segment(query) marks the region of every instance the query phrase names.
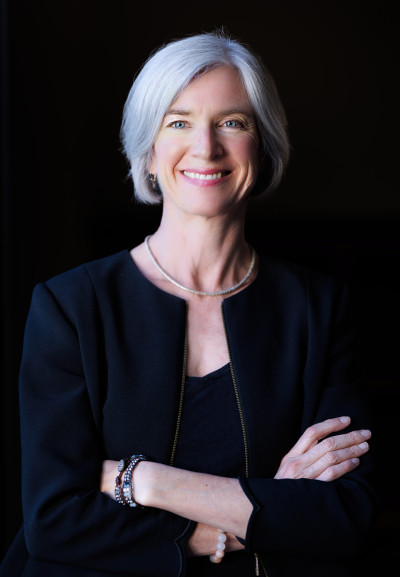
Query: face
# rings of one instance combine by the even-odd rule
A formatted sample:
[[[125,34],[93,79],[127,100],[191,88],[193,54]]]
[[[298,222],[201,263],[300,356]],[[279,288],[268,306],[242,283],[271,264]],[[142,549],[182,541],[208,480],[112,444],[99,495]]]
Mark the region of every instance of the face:
[[[254,112],[237,72],[231,67],[220,67],[212,70],[190,84],[173,103],[164,118],[153,149],[150,167],[150,172],[156,174],[163,194],[164,210],[171,207],[189,214],[210,217],[229,213],[243,207],[247,194],[255,182],[259,167],[258,139]]]

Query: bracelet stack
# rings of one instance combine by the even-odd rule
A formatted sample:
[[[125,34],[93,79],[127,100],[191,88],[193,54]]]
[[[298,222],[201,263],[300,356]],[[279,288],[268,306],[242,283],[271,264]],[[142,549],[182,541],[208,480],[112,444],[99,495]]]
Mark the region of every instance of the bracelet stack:
[[[220,563],[222,560],[225,554],[225,550],[226,544],[225,544],[227,537],[226,533],[218,528],[217,544],[216,551],[213,555],[210,556],[210,561],[213,563]]]
[[[132,507],[144,508],[136,502],[133,495],[133,471],[139,462],[146,460],[146,457],[142,455],[133,455],[129,458],[121,459],[118,465],[118,475],[115,480],[115,497],[117,502],[122,505],[128,505]]]
[[[126,469],[129,463],[130,459],[126,458],[124,458],[119,461],[118,468],[118,475],[115,480],[115,497],[117,502],[122,505],[125,505],[124,498],[123,500],[122,485],[122,475],[123,473]]]

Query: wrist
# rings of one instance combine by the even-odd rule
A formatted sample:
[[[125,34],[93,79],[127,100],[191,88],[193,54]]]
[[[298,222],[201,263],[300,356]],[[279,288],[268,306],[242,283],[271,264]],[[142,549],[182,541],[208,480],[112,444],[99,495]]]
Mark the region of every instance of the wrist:
[[[118,465],[118,461],[109,460],[105,460],[102,464],[102,470],[100,482],[100,491],[115,500],[115,496],[114,491],[116,471]]]
[[[225,532],[219,529],[218,528],[217,533],[216,543],[214,552],[209,557],[211,562],[216,564],[220,563],[225,555],[227,536]]]
[[[122,486],[122,488],[117,477],[116,482],[116,488],[115,490],[117,501],[124,505],[128,505],[131,507],[143,507],[134,499],[134,493],[133,474],[138,463],[145,461],[147,459],[142,455],[134,455],[128,459],[121,459],[119,469],[123,471],[128,461],[128,465],[125,471]]]
[[[157,476],[157,468],[158,464],[150,461],[141,461],[136,467],[133,475],[134,479],[134,497],[136,502],[144,507],[155,506],[155,496],[157,484],[156,482]]]

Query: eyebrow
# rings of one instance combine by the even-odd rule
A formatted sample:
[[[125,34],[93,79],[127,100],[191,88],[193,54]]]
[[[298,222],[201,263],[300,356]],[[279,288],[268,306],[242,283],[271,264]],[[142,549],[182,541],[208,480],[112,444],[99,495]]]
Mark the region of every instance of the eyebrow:
[[[226,109],[228,110],[223,110],[218,113],[222,116],[227,116],[235,114],[239,114],[247,116],[254,116],[254,113],[251,111],[242,110],[238,109]],[[188,116],[192,113],[188,110],[182,109],[170,109],[167,111],[165,116],[175,115],[182,116]]]
[[[180,109],[170,109],[166,112],[166,116],[169,115],[173,115],[186,116],[190,114],[190,112],[186,110]]]

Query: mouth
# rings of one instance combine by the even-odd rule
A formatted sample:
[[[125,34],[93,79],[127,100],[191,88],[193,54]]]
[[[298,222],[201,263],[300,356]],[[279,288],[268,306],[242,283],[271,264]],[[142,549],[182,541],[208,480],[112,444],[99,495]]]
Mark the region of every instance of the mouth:
[[[230,171],[220,171],[212,173],[206,173],[202,172],[202,173],[190,171],[182,170],[183,174],[190,179],[209,181],[220,179],[230,173],[228,172]]]

